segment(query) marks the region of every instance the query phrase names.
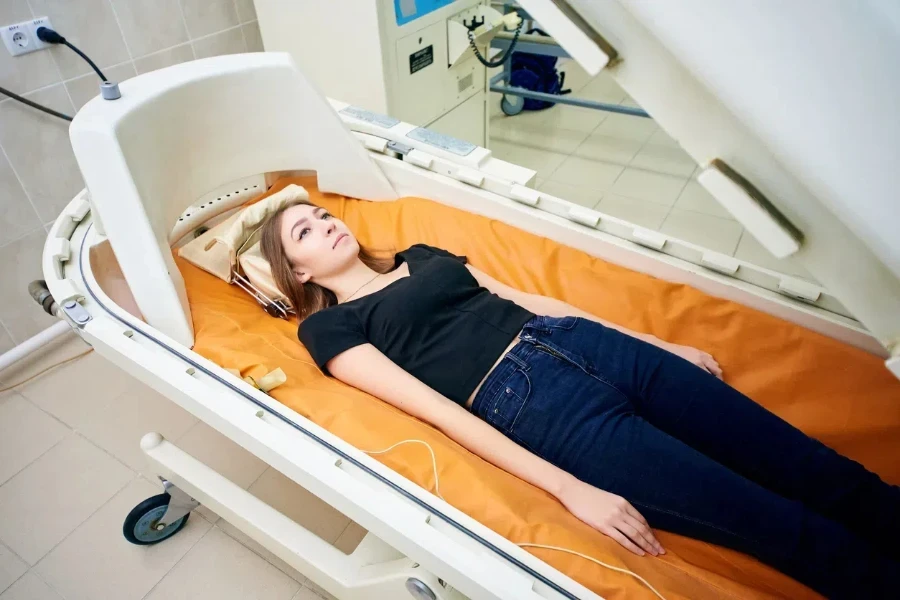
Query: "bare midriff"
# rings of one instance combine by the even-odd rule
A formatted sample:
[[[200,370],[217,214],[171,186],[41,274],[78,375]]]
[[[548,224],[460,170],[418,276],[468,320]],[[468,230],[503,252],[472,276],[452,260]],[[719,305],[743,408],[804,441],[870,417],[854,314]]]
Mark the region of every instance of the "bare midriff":
[[[479,383],[466,401],[465,406],[467,409],[471,409],[475,398],[484,383],[494,370],[507,354],[520,340],[521,330],[500,355],[484,377]]]

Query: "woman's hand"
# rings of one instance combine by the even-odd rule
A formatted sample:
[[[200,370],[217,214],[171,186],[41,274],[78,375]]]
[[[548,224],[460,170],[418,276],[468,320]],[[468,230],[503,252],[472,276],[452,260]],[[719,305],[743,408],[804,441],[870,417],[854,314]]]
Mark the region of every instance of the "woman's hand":
[[[674,344],[669,343],[665,343],[662,348],[678,356],[707,371],[722,380],[722,371],[716,360],[709,354],[693,347]]]
[[[572,514],[595,529],[614,539],[621,545],[637,555],[644,556],[646,551],[655,556],[666,552],[656,539],[646,521],[634,507],[622,497],[609,493],[574,478],[559,494],[559,499]]]

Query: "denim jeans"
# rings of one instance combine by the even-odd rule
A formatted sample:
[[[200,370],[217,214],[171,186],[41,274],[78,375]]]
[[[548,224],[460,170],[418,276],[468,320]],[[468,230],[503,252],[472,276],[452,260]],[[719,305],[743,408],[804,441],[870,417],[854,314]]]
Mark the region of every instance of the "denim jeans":
[[[589,320],[574,317],[556,318],[538,316],[527,322],[519,341],[490,374],[473,402],[472,411],[511,439],[583,481],[627,499],[654,527],[728,547],[751,555],[831,598],[900,598],[900,561],[900,489],[798,430],[726,384],[687,361],[657,347]]]

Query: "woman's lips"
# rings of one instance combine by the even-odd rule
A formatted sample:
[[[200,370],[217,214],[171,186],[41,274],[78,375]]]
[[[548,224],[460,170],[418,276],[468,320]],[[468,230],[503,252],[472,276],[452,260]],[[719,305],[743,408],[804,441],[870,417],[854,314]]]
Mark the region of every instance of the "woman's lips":
[[[337,238],[333,246],[333,249],[336,248],[337,244],[343,239],[348,236],[346,235],[348,234],[340,234]]]

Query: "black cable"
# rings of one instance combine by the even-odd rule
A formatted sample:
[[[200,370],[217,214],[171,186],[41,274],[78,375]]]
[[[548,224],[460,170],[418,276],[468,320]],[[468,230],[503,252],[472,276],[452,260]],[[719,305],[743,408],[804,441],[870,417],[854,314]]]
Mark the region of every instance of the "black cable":
[[[493,61],[486,60],[480,52],[475,44],[473,31],[471,28],[468,32],[468,36],[471,47],[476,57],[485,67],[490,68],[498,67],[502,65],[512,56],[514,49],[516,45],[525,20],[520,20],[513,37],[512,41],[504,54]]]
[[[72,117],[35,103],[4,88],[0,87],[0,93],[1,93],[15,100],[51,115],[67,121],[73,121]]]
[[[63,41],[62,43],[71,49],[77,54],[83,58],[93,69],[103,82],[108,82],[108,79],[106,77],[93,61],[85,54],[71,43],[67,41]]]
[[[92,60],[88,56],[58,33],[52,29],[45,27],[38,27],[36,33],[39,39],[47,43],[56,44],[62,44],[68,47],[86,61],[100,78],[103,82],[108,82],[107,78]]]

